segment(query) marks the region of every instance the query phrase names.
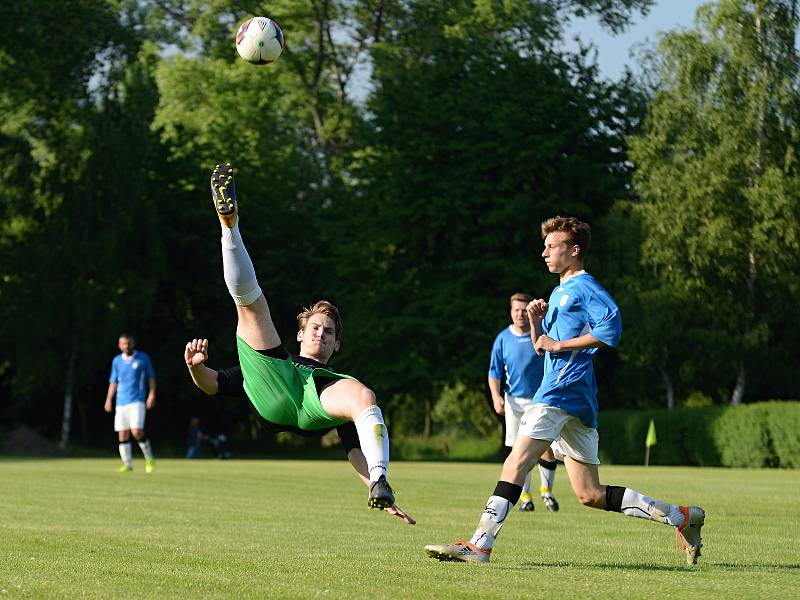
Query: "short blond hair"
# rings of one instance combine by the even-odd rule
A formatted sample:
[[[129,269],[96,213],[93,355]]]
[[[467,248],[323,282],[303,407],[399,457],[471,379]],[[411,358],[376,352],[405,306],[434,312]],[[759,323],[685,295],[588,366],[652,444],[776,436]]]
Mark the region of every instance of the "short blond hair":
[[[567,246],[578,245],[580,249],[578,256],[582,261],[588,252],[591,241],[591,230],[588,224],[573,217],[567,217],[555,216],[544,221],[541,225],[542,240],[546,238],[548,234],[555,232],[562,232],[567,234],[568,238]]]
[[[532,301],[534,297],[528,294],[519,292],[513,294],[510,298],[510,306],[513,306],[514,301],[524,302],[526,305]]]
[[[335,329],[335,339],[339,342],[341,338],[342,322],[338,309],[333,304],[326,300],[320,300],[308,308],[304,308],[302,312],[296,316],[300,332],[304,330],[310,318],[315,314],[323,314],[329,317],[334,321]]]

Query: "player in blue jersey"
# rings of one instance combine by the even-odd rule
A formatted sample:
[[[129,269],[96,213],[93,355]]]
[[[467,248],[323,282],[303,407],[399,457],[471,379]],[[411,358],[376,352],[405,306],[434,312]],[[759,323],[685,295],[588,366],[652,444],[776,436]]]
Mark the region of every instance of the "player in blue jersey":
[[[511,449],[516,438],[522,416],[531,403],[532,399],[542,380],[545,359],[535,353],[530,337],[530,326],[526,305],[535,298],[525,293],[516,293],[510,297],[510,314],[512,322],[497,335],[491,351],[488,381],[495,411],[505,417],[505,445]],[[559,506],[552,492],[557,461],[549,448],[539,460],[540,493],[546,508],[552,512],[558,511]],[[532,470],[525,477],[518,510],[525,512],[535,510],[530,491]]]
[[[151,445],[144,428],[146,410],[153,409],[156,395],[156,382],[154,370],[149,355],[135,349],[135,340],[130,334],[124,333],[119,336],[118,345],[121,353],[113,359],[107,394],[104,407],[106,412],[112,412],[114,399],[116,395],[116,406],[114,426],[118,433],[119,451],[123,464],[119,469],[120,473],[132,471],[132,454],[131,435],[135,438],[145,458],[145,469],[148,474],[154,471],[154,458]]]
[[[618,345],[621,334],[621,320],[618,308],[609,294],[594,278],[583,270],[583,263],[591,242],[590,226],[574,218],[554,217],[543,222],[541,230],[544,241],[543,257],[550,272],[560,275],[560,282],[547,301],[538,298],[527,305],[535,351],[545,357],[545,369],[542,383],[521,422],[519,433],[493,493],[488,499],[475,533],[469,541],[458,540],[446,545],[428,545],[425,549],[428,557],[468,562],[488,562],[496,538],[520,495],[525,475],[548,447],[552,447],[558,457],[563,459],[575,494],[584,505],[671,525],[680,539],[689,565],[696,564],[702,546],[701,534],[705,513],[701,507],[674,504],[644,495],[630,488],[600,484],[599,474],[596,385],[592,364],[593,357],[599,348]]]

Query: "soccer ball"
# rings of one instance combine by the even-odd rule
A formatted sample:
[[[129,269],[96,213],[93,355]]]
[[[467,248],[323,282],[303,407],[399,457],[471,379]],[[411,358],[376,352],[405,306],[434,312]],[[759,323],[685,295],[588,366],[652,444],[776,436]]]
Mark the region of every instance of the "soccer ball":
[[[277,23],[267,17],[254,17],[243,22],[236,34],[236,46],[238,54],[246,61],[255,64],[269,64],[279,57],[285,45],[283,32]]]

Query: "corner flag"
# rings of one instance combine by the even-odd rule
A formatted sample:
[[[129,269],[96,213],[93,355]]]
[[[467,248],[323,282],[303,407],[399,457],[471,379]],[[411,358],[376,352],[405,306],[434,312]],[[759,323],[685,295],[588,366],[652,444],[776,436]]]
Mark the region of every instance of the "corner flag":
[[[650,419],[649,425],[647,434],[645,444],[648,448],[657,444],[656,432],[655,428],[654,419]]]
[[[645,466],[649,465],[650,448],[657,444],[656,434],[654,421],[652,418],[649,423],[648,430],[645,443],[646,448],[645,461]]]

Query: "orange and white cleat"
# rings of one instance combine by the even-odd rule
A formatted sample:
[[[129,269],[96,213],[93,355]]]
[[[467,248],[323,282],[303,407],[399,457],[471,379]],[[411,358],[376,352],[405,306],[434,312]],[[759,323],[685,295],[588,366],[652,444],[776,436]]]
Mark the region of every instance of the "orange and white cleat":
[[[691,566],[697,563],[697,559],[701,556],[702,539],[701,538],[701,529],[704,524],[705,512],[702,508],[695,506],[680,506],[679,509],[684,516],[684,521],[676,530],[676,542],[679,538],[686,556],[687,564]]]
[[[431,558],[435,558],[441,561],[474,562],[477,563],[488,563],[491,552],[491,549],[484,550],[464,540],[454,540],[451,544],[443,545],[425,545],[425,551],[426,555]]]

